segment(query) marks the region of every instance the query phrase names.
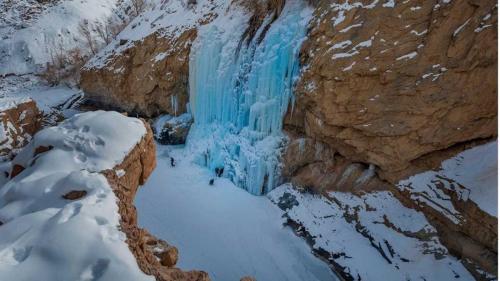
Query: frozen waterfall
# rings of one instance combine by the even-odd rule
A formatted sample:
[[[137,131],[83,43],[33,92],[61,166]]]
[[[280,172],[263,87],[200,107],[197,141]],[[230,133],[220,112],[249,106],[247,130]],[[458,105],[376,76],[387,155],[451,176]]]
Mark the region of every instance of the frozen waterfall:
[[[213,22],[200,28],[198,37],[191,50],[189,75],[190,97],[190,108],[195,121],[188,138],[187,145],[197,153],[197,162],[213,170],[217,167],[224,167],[224,176],[229,178],[237,185],[256,195],[264,194],[273,189],[279,181],[279,156],[286,139],[282,131],[282,121],[291,100],[293,85],[299,73],[298,55],[301,44],[305,37],[307,24],[311,14],[311,10],[304,1],[294,0],[287,2],[279,18],[272,23],[260,43],[258,39],[271,19],[270,15],[263,23],[248,45],[246,41],[239,44],[243,33],[247,26],[248,15],[240,11],[220,16]]]

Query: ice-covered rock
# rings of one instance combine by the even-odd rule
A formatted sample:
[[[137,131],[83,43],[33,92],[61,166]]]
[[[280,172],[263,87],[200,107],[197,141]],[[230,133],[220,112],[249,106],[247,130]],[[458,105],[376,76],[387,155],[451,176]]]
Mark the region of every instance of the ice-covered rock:
[[[185,113],[179,116],[164,115],[159,117],[154,121],[153,126],[153,130],[155,135],[155,139],[161,144],[167,145],[168,144],[173,145],[184,144],[186,140],[190,128],[193,122],[192,116],[188,113]]]

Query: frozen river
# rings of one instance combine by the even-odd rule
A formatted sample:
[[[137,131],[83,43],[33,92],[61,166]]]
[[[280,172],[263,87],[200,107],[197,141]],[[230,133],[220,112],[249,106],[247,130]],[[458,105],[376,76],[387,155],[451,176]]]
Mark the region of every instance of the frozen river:
[[[151,233],[177,247],[180,253],[178,267],[186,270],[195,269],[207,271],[212,279],[218,281],[236,281],[247,275],[254,276],[258,281],[303,280],[311,281],[318,280],[336,280],[335,276],[326,264],[314,256],[304,240],[296,236],[289,228],[283,227],[282,211],[265,196],[255,196],[237,187],[227,179],[217,178],[213,187],[208,184],[213,177],[211,171],[191,163],[190,157],[184,149],[158,145],[158,165],[146,184],[139,191],[136,197],[139,225],[148,229]],[[177,163],[176,167],[170,167],[170,160],[168,154],[174,157]]]

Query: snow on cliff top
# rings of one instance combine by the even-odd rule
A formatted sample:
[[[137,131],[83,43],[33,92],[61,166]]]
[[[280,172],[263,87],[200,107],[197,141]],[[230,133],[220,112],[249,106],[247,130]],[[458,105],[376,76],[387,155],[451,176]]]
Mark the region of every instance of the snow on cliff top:
[[[158,32],[163,36],[169,38],[175,38],[187,30],[199,26],[204,20],[222,13],[225,11],[232,1],[218,0],[198,0],[196,5],[188,5],[186,0],[171,0],[169,1],[163,1],[154,6],[154,8],[143,13],[133,20],[117,37],[117,38],[90,60],[86,65],[87,68],[101,68],[105,66],[108,59],[114,55],[122,52],[132,46],[134,41],[139,41],[152,34]],[[128,43],[120,45],[120,41]]]
[[[21,104],[31,101],[31,99],[27,97],[7,97],[1,98],[0,96],[0,112],[14,108]]]
[[[14,163],[28,168],[8,182],[0,190],[0,220],[3,224],[0,228],[0,280],[106,280],[154,280],[141,272],[125,241],[126,237],[118,228],[120,218],[115,196],[105,177],[98,172],[109,169],[122,162],[124,158],[146,133],[146,129],[140,120],[127,117],[115,112],[96,111],[77,115],[65,121],[61,125],[40,131],[29,145],[14,159]],[[61,197],[74,190],[86,191],[86,196],[76,200],[66,200]],[[50,145],[54,148],[34,157],[35,147]]]
[[[78,31],[78,25],[83,19],[90,22],[103,21],[112,13],[119,0],[65,0],[42,4],[37,1],[28,0],[26,1],[0,1],[0,75],[32,73],[51,60],[51,52],[58,51],[59,46],[66,50],[76,47],[86,48],[82,36]]]

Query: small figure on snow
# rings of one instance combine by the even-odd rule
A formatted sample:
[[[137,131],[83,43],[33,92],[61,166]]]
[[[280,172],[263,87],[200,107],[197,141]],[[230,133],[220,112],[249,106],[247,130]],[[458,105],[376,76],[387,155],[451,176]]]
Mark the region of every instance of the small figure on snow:
[[[210,179],[209,184],[211,186],[215,185],[214,184],[214,179]]]
[[[171,167],[175,167],[175,159],[172,157],[170,157],[170,161]]]
[[[221,177],[224,171],[224,168],[222,167],[220,168],[216,168],[216,173],[217,177]]]

